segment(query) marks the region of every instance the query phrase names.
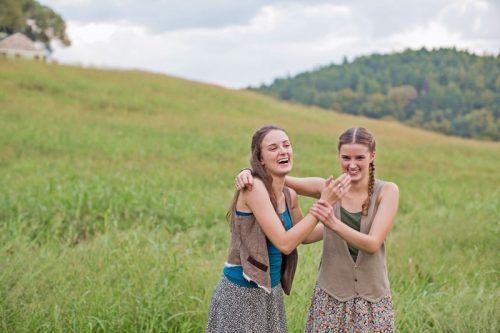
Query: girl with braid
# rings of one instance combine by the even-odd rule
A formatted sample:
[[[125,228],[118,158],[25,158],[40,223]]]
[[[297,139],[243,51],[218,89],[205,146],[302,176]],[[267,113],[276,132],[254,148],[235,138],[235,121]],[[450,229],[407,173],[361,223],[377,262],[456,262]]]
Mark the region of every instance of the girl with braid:
[[[323,252],[316,285],[314,289],[306,325],[305,332],[394,332],[394,314],[388,278],[385,251],[385,240],[391,228],[398,209],[399,193],[397,185],[391,182],[386,182],[375,178],[375,156],[376,144],[373,135],[364,128],[350,128],[339,137],[338,148],[341,170],[350,177],[351,185],[339,201],[334,204],[330,214],[314,230],[308,238],[311,242],[323,240]],[[320,178],[297,178],[287,176],[285,184],[301,195],[319,198],[319,194],[325,185],[325,180]],[[238,187],[252,187],[253,180],[246,170],[238,175]],[[320,200],[315,205],[329,208],[327,204]],[[314,215],[314,208],[310,212]]]

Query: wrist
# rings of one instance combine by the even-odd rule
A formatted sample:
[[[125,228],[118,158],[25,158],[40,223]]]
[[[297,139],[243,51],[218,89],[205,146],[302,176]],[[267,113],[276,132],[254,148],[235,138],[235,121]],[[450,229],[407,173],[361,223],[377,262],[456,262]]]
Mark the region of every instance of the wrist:
[[[337,231],[338,231],[339,220],[334,216],[329,220],[329,226],[331,230],[336,232]]]

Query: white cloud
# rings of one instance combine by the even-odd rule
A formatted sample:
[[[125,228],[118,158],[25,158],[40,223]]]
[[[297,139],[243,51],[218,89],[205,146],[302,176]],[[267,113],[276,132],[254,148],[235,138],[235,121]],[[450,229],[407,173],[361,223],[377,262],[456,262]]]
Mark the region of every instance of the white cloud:
[[[57,46],[53,58],[66,62],[97,66],[144,69],[237,88],[271,82],[274,78],[297,73],[334,62],[340,62],[344,56],[350,58],[375,52],[380,53],[402,50],[409,47],[415,48],[452,47],[465,48],[480,53],[485,50],[495,54],[500,48],[498,22],[499,6],[487,1],[459,0],[415,0],[400,2],[385,0],[375,2],[363,0],[327,2],[323,1],[242,1],[216,0],[216,4],[231,3],[230,10],[218,10],[216,6],[207,11],[205,21],[200,19],[199,11],[192,12],[190,24],[178,25],[169,22],[174,28],[152,29],[155,20],[173,18],[172,14],[157,13],[147,25],[142,18],[147,11],[139,11],[136,19],[132,14],[131,0],[106,2],[100,13],[114,7],[110,4],[125,4],[124,15],[110,14],[104,19],[98,20],[104,14],[96,15],[96,20],[77,20],[67,16],[68,32],[73,44],[68,50]],[[185,11],[195,5],[205,10],[206,2],[182,2],[179,8],[164,1],[151,1],[155,9]],[[96,0],[79,0],[89,12],[96,11],[98,7]],[[246,14],[237,15],[230,19],[225,18],[225,12],[246,10]],[[67,0],[52,0],[64,8],[71,6]],[[80,7],[72,2],[73,11]]]

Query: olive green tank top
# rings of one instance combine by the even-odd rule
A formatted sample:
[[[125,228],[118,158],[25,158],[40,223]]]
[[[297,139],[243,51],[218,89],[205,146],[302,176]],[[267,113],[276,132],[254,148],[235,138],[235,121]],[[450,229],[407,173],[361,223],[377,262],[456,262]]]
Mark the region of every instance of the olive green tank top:
[[[341,221],[345,224],[354,229],[357,231],[360,231],[362,212],[352,213],[341,207]],[[348,243],[348,247],[350,254],[353,259],[354,262],[356,262],[359,250]]]

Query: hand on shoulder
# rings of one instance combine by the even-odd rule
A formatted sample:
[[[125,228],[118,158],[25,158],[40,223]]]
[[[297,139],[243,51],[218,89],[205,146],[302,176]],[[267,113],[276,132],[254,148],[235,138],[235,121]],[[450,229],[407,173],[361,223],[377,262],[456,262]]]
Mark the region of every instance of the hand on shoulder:
[[[266,195],[269,197],[269,193],[268,193],[266,188],[265,185],[262,180],[258,178],[254,178],[253,183],[252,189],[244,188],[240,190],[244,197],[248,198],[249,197],[257,197],[261,196]]]

